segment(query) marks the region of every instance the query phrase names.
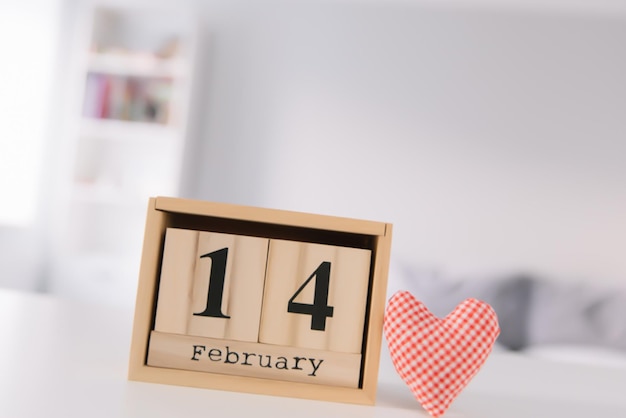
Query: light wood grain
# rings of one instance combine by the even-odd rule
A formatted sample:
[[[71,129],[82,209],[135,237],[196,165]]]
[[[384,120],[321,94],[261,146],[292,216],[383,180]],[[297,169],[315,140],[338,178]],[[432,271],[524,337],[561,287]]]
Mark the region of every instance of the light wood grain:
[[[183,334],[257,342],[258,336],[268,244],[268,239],[236,235],[168,228],[165,243],[156,313],[155,330],[168,333]],[[226,317],[211,317],[197,315],[206,309],[213,259],[202,256],[225,248],[228,250],[221,311]]]
[[[167,332],[183,334],[187,333],[189,311],[192,298],[192,291],[197,253],[198,231],[168,228],[166,232],[157,303],[155,329]]]
[[[356,388],[359,384],[361,355],[253,343],[151,332],[147,365],[222,374],[253,377],[267,379]]]
[[[373,405],[376,399],[378,368],[382,335],[382,321],[386,299],[386,288],[391,242],[391,224],[340,218],[204,202],[159,197],[150,200],[147,219],[132,339],[128,376],[131,380],[279,396],[360,404]],[[203,372],[147,365],[148,346],[155,313],[156,290],[159,286],[159,271],[161,264],[166,228],[193,224],[194,228],[203,229],[219,224],[222,232],[246,235],[249,227],[251,236],[300,240],[322,242],[331,245],[336,245],[340,242],[358,242],[357,246],[372,250],[372,274],[366,312],[360,381],[359,387],[345,387]],[[288,228],[293,228],[288,238],[274,235],[272,225],[283,225]],[[229,230],[233,224],[221,220],[233,220],[238,223],[236,230]],[[363,234],[361,238],[354,240],[353,234]]]
[[[347,353],[361,353],[369,282],[371,254],[371,250],[280,240],[271,240],[268,260],[264,300],[259,341],[263,343],[319,349]],[[312,329],[312,315],[288,312],[288,302],[303,284],[323,262],[330,262],[330,275],[327,305],[333,308],[332,317],[327,317],[324,331]],[[314,277],[294,300],[296,302],[312,304],[314,300],[314,291],[318,277]]]
[[[153,315],[153,308],[156,292],[161,245],[163,241],[167,219],[165,212],[155,210],[156,199],[151,198],[148,203],[143,246],[135,308],[130,354],[128,374],[129,379],[139,379],[142,374],[146,356]]]
[[[380,356],[381,352],[384,316],[390,260],[393,224],[386,224],[384,235],[377,237],[375,247],[375,259],[373,263],[374,273],[374,277],[369,298],[369,312],[365,345],[365,351],[363,361],[363,367],[362,390],[366,398],[372,399],[376,398],[378,379]]]
[[[157,209],[169,212],[191,214],[197,214],[209,216],[214,216],[226,219],[233,219],[267,223],[272,224],[293,226],[371,235],[384,235],[385,224],[379,222],[349,218],[272,209],[252,207],[212,202],[164,197],[157,197],[156,202]]]

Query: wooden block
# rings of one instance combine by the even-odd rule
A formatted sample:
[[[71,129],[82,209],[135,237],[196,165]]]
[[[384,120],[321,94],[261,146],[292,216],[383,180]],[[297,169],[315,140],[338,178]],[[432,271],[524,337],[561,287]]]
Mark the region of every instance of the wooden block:
[[[370,273],[371,250],[282,240],[270,240],[265,289],[259,341],[263,343],[347,353],[361,353]]]
[[[151,334],[147,364],[151,366],[260,378],[296,382],[357,388],[359,383],[361,358],[361,354],[351,354],[281,346],[180,335],[168,334],[153,331]]]
[[[268,239],[237,235],[169,228],[167,227],[156,311],[155,330],[168,333],[181,334],[257,342],[258,336],[268,244]]]

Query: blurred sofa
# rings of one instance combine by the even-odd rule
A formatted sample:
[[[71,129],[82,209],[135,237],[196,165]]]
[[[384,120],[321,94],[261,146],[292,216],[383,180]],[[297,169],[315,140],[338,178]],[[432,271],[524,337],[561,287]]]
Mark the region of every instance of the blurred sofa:
[[[520,351],[533,356],[558,360],[626,367],[626,289],[590,283],[576,283],[553,280],[535,275],[523,274],[496,275],[489,277],[453,277],[421,270],[406,262],[393,261],[390,271],[389,295],[398,290],[407,290],[424,303],[437,317],[443,317],[464,299],[472,297],[489,303],[497,313],[501,331],[498,341],[499,348]]]

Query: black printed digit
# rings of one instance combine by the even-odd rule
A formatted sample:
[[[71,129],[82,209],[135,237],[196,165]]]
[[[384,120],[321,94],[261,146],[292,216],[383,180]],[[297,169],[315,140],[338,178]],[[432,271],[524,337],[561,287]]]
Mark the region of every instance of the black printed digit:
[[[326,326],[326,318],[333,316],[333,307],[328,305],[328,299],[331,263],[324,260],[300,287],[291,298],[288,303],[288,312],[298,314],[311,315],[311,329],[314,330],[324,331]],[[294,300],[310,282],[315,277],[314,299],[312,304],[294,302]]]
[[[200,316],[222,318],[231,318],[228,316],[223,314],[221,310],[225,280],[225,276],[228,253],[228,248],[224,248],[203,255],[199,258],[211,258],[211,265],[208,290],[207,301],[205,310],[199,313],[195,313],[192,315]]]

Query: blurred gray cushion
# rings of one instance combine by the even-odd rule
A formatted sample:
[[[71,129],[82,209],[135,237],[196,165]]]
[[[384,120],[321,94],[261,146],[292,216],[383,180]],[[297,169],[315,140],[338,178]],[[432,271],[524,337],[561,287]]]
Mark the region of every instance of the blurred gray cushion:
[[[454,278],[443,277],[418,271],[407,265],[397,264],[392,271],[390,279],[396,288],[410,291],[417,299],[421,301],[438,317],[444,317],[454,309],[459,303],[468,298],[475,298],[490,304],[497,314],[501,332],[497,342],[508,348],[516,350],[525,346],[527,342],[527,326],[529,302],[533,284],[533,280],[523,275],[488,279]]]
[[[472,297],[489,303],[497,313],[501,331],[498,343],[505,347],[516,350],[528,347],[545,346],[554,344],[603,348],[626,351],[626,289],[612,288],[605,285],[576,284],[520,275],[502,276],[489,278],[449,277],[418,270],[410,264],[403,264],[396,261],[390,271],[391,290],[407,290],[424,303],[437,317],[444,317],[466,298]]]
[[[574,284],[544,281],[537,281],[532,292],[527,336],[529,345],[564,343],[611,348],[626,350],[626,290],[597,285],[583,284]]]

